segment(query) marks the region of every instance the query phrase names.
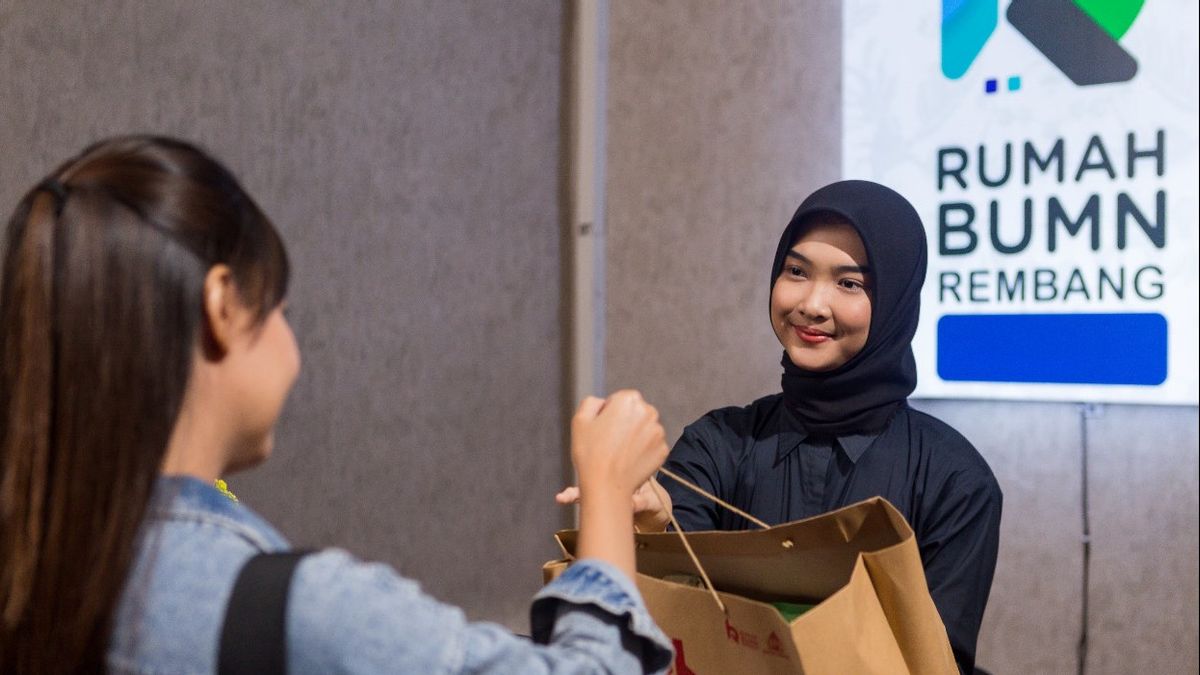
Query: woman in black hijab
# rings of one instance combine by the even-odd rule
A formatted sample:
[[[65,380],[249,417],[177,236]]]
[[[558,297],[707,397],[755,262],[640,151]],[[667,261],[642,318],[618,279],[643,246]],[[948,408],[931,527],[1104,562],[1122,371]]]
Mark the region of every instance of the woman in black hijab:
[[[921,221],[913,206],[895,191],[868,181],[837,182],[815,192],[801,204],[780,239],[771,271],[771,321],[784,350],[782,391],[747,405],[713,410],[686,428],[664,466],[771,525],[812,516],[878,495],[887,499],[903,513],[915,531],[930,591],[945,624],[958,665],[965,673],[973,670],[976,642],[996,563],[1002,494],[985,460],[966,439],[942,421],[907,406],[907,397],[916,387],[916,370],[911,344],[918,322],[920,294],[926,271],[926,237]],[[749,529],[750,523],[669,480],[661,481],[684,530]],[[664,529],[667,514],[653,509],[658,499],[642,500],[652,508],[637,518],[642,529]]]

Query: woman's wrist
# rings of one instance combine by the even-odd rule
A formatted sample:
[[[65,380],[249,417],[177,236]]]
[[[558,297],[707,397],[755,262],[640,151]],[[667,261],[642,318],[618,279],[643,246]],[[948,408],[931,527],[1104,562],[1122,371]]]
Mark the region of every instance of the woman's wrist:
[[[626,491],[608,484],[590,485],[580,484],[580,497],[579,501],[581,520],[585,514],[606,518],[622,519],[627,523],[632,523],[634,514],[631,497]]]
[[[653,512],[643,512],[635,514],[634,521],[638,531],[644,533],[660,533],[666,531],[667,527],[670,523],[670,518],[668,514],[662,511],[655,511]]]
[[[633,541],[633,510],[630,496],[620,489],[609,485],[584,486],[580,485],[580,538],[577,552],[580,558],[596,558],[611,563],[631,578],[634,574],[635,564]]]
[[[607,499],[621,497],[628,501],[634,491],[634,487],[627,487],[616,481],[605,477],[591,478],[589,473],[579,472],[579,486],[581,498],[586,495],[593,495],[597,498]]]

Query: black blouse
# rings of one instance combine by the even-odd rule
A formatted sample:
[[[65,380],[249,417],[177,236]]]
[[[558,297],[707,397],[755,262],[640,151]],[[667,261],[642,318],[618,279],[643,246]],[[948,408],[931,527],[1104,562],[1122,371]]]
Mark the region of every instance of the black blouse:
[[[939,419],[902,405],[880,434],[825,437],[810,435],[777,394],[760,399],[745,407],[716,409],[687,427],[664,465],[713,494],[773,525],[813,516],[876,496],[883,496],[905,516],[915,533],[931,596],[943,620],[958,664],[964,672],[972,672],[977,638],[992,581],[997,556],[1002,496],[997,482],[984,459],[966,439]],[[664,477],[660,480],[672,497],[676,519],[686,531],[751,529],[754,525]]]

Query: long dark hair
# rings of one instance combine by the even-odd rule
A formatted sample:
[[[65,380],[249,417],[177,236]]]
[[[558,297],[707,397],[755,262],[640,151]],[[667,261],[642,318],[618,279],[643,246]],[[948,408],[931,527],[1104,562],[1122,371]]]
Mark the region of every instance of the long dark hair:
[[[203,285],[207,271],[215,264],[229,265],[240,297],[262,320],[284,299],[289,272],[285,248],[275,228],[229,171],[203,151],[187,143],[163,137],[130,136],[98,142],[61,166],[22,198],[8,224],[0,295],[0,672],[59,672],[102,669],[115,608],[130,568],[139,529],[179,411],[197,348],[204,336]]]

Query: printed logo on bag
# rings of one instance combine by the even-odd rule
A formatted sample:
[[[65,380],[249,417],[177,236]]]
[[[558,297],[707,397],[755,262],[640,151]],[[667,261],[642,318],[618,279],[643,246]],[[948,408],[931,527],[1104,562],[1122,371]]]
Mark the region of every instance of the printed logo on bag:
[[[910,200],[925,223],[929,256],[919,324],[912,344],[917,363],[917,398],[990,399],[1193,405],[1200,401],[1200,223],[1200,131],[1196,124],[1200,30],[1196,0],[929,0],[912,3],[845,0],[843,4],[843,176],[888,184]]]
[[[773,630],[769,635],[766,642],[766,646],[763,650],[765,654],[783,657],[787,658],[782,651],[782,640]]]
[[[726,617],[725,622],[726,635],[728,640],[747,648],[757,650],[759,647],[759,639],[757,635],[745,630],[734,627]]]
[[[675,660],[669,672],[670,675],[696,675],[696,673],[687,665],[682,641],[678,639],[672,639],[675,655]]]
[[[1009,24],[1076,85],[1083,86],[1129,81],[1138,72],[1138,63],[1119,43],[1144,5],[1144,0],[1013,0],[1004,14]],[[998,0],[942,0],[941,71],[948,79],[959,79],[965,74],[994,33],[998,22]],[[997,78],[988,78],[985,82],[985,92],[992,95],[998,91]],[[1020,90],[1021,80],[1019,75],[1008,76],[1008,90]]]

